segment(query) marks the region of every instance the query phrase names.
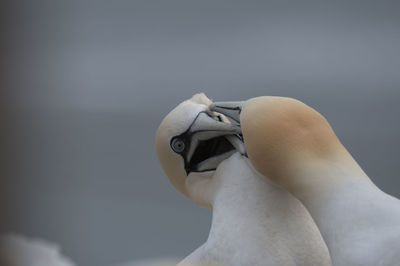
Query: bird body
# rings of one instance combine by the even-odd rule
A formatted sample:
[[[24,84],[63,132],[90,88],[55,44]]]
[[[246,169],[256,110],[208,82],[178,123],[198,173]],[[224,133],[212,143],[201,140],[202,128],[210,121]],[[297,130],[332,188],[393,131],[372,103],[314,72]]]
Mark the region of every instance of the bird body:
[[[221,163],[213,176],[212,182],[215,187],[212,203],[213,214],[210,232],[206,242],[179,265],[313,265],[331,265],[327,249],[312,219],[300,202],[288,193],[259,174],[252,166],[248,158],[236,153]]]
[[[209,111],[210,101],[203,93],[180,104],[165,117],[157,132],[156,139],[156,149],[161,165],[174,186],[197,204],[212,209],[213,213],[212,224],[207,241],[179,264],[183,265],[323,265],[331,265],[328,250],[312,218],[302,204],[290,194],[265,178],[256,171],[241,148],[242,143],[237,126],[228,123],[226,118]]]
[[[248,156],[255,168],[261,173],[290,192],[303,203],[314,219],[329,249],[333,265],[399,265],[400,243],[400,201],[377,188],[338,139],[331,127],[325,118],[312,108],[297,100],[289,98],[264,96],[251,99],[237,104],[240,108],[236,118],[240,123]],[[224,103],[215,103],[214,110],[224,113]],[[228,114],[234,104],[230,102],[226,111]]]

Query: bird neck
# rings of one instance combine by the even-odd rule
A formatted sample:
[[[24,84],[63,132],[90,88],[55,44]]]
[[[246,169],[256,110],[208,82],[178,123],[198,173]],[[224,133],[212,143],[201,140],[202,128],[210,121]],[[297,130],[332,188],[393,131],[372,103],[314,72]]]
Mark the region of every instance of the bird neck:
[[[341,151],[336,153],[332,153],[329,157],[320,158],[306,154],[301,154],[292,159],[279,180],[290,192],[303,202],[314,201],[315,198],[328,198],[337,194],[338,190],[351,186],[369,187],[370,189],[378,191],[379,189],[376,187],[347,150],[343,147]]]
[[[315,221],[331,253],[334,265],[353,265],[352,260],[360,262],[366,259],[365,255],[381,247],[383,243],[400,236],[392,234],[391,228],[399,228],[398,222],[400,218],[400,201],[386,194],[376,187],[349,153],[343,153],[336,157],[332,156],[330,160],[321,160],[302,158],[291,170],[288,178],[293,181],[292,185],[288,186],[288,190],[304,204]],[[352,250],[351,256],[346,253]],[[344,261],[334,261],[339,258]],[[373,250],[366,250],[368,248]]]
[[[214,180],[217,184],[212,204],[213,213],[212,216],[212,223],[208,243],[219,243],[223,242],[232,245],[237,244],[241,246],[247,243],[252,246],[258,241],[258,247],[262,247],[274,237],[271,237],[273,228],[279,228],[282,218],[279,214],[287,208],[288,201],[283,200],[278,202],[281,198],[288,199],[289,193],[279,188],[274,184],[256,171],[246,157],[242,157],[235,163],[235,167],[229,171],[223,171],[214,175]]]

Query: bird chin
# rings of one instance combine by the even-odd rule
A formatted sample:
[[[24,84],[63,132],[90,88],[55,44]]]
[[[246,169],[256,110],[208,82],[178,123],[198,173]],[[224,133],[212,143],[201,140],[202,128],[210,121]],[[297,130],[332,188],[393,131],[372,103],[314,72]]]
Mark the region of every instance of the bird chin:
[[[190,172],[185,181],[185,188],[188,197],[198,205],[204,207],[211,209],[211,203],[213,196],[212,197],[213,185],[213,177],[215,170],[204,172]]]

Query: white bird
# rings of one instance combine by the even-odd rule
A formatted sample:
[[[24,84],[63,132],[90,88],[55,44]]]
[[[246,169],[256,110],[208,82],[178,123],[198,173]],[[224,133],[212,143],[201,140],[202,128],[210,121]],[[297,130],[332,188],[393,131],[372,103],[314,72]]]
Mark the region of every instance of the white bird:
[[[294,99],[279,97],[269,97],[265,96],[251,99],[245,102],[221,102],[212,104],[211,109],[231,117],[235,121],[240,123],[248,156],[254,166],[258,171],[289,191],[304,204],[314,219],[330,251],[333,265],[400,265],[400,201],[377,188],[341,143],[324,117],[316,111],[303,103]]]
[[[0,265],[3,266],[75,266],[75,264],[68,258],[61,254],[59,245],[42,240],[28,238],[21,235],[13,234],[7,234],[0,237]]]
[[[61,253],[61,249],[59,245],[42,239],[27,237],[19,234],[9,233],[0,236],[0,265],[3,266],[77,266],[74,262]],[[126,262],[118,266],[174,266],[180,261],[172,258],[162,258],[154,259]]]
[[[247,158],[243,156],[245,152],[238,127],[227,122],[225,117],[209,111],[210,100],[203,94],[198,94],[179,105],[164,118],[156,134],[156,148],[158,157],[163,168],[171,182],[178,190],[198,204],[212,209],[212,224],[207,241],[178,265],[331,265],[328,250],[313,220],[302,204],[286,191],[278,187],[256,171]]]

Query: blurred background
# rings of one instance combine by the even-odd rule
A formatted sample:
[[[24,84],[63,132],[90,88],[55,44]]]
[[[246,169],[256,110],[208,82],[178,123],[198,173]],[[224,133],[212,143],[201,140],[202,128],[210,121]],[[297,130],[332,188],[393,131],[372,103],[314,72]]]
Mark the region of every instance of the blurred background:
[[[326,116],[342,141],[377,185],[390,194],[400,197],[400,181],[398,171],[400,152],[400,126],[398,116],[400,109],[400,1],[255,1],[186,0],[86,1],[22,0],[18,1],[2,1],[1,82],[1,112],[0,233],[14,232],[59,243],[65,254],[83,266],[104,266],[131,260],[169,256],[182,258],[206,241],[212,212],[196,206],[173,188],[159,166],[154,150],[154,135],[161,120],[174,106],[198,92],[204,92],[214,100],[242,100],[261,95],[275,95],[295,97],[312,106]]]

